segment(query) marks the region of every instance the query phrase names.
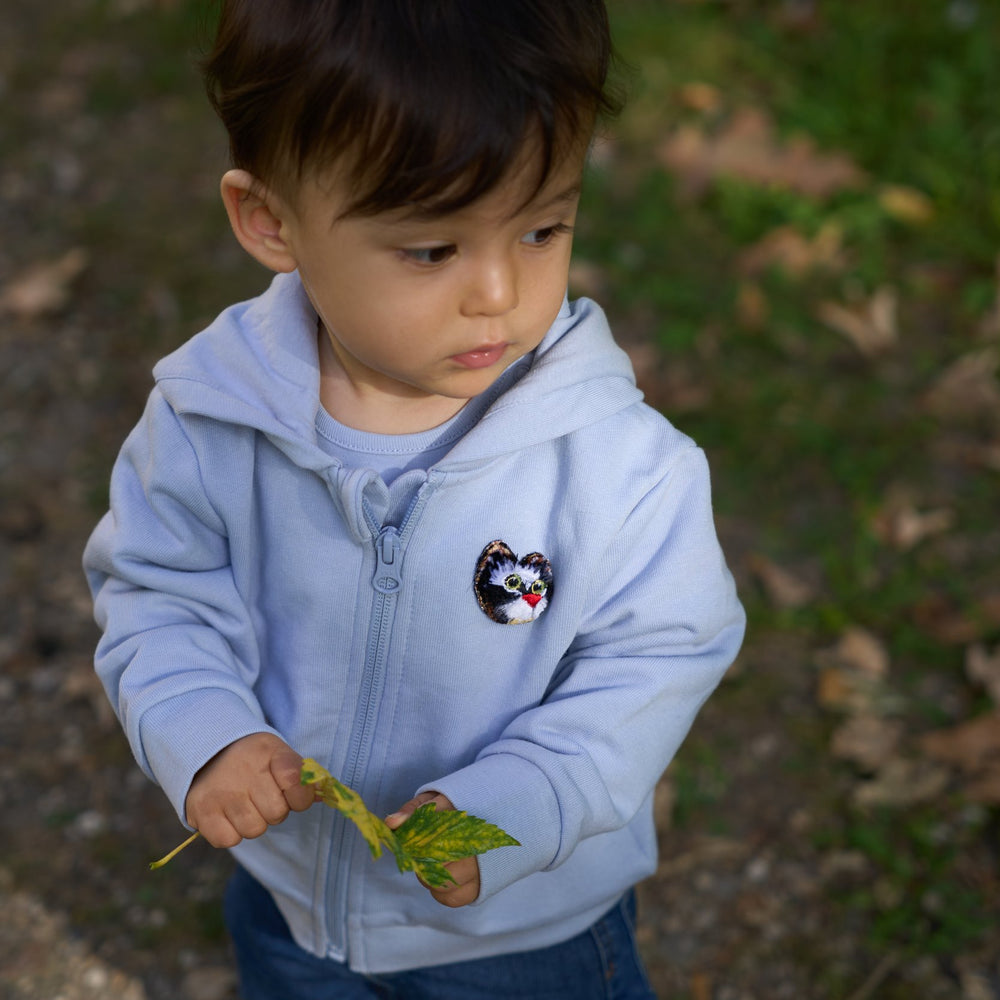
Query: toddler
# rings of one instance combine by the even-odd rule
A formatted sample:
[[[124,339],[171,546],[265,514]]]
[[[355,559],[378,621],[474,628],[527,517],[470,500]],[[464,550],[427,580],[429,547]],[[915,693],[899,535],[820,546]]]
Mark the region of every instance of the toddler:
[[[740,646],[745,620],[715,535],[704,453],[645,403],[597,304],[565,297],[571,245],[586,153],[598,118],[608,112],[609,31],[602,0],[224,0],[216,42],[205,63],[210,95],[229,133],[233,168],[222,177],[222,198],[237,241],[276,277],[260,297],[233,306],[154,369],[155,387],[113,470],[110,509],[93,533],[83,558],[102,630],[96,666],[142,770],[162,787],[182,820],[239,861],[225,905],[246,1000],[362,998],[651,998],[635,946],[633,885],[656,869],[653,788]],[[423,801],[465,810],[503,828],[521,843],[450,864],[455,884],[434,890],[372,858],[353,826],[298,782],[303,755],[317,759],[395,828]]]

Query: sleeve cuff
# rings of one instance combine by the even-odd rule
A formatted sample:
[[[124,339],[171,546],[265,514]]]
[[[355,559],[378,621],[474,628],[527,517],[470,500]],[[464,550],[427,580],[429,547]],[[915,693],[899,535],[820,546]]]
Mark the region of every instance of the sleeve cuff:
[[[511,754],[493,754],[439,780],[427,783],[417,793],[432,790],[446,795],[457,808],[498,826],[520,842],[520,846],[503,847],[479,855],[480,893],[473,905],[478,905],[525,876],[548,867],[558,853],[561,827],[558,805],[551,785],[541,770],[529,761]]]
[[[235,693],[220,687],[188,692],[156,705],[145,712],[140,723],[142,752],[147,770],[164,791],[184,825],[188,826],[184,809],[186,797],[195,774],[222,749],[245,736],[267,731],[281,738],[279,733],[267,724],[260,712],[253,709]]]

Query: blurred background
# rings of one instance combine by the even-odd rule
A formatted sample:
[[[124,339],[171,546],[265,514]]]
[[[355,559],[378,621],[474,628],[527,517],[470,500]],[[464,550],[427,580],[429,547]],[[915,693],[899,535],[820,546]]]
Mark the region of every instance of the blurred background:
[[[751,619],[746,647],[660,786],[661,867],[641,889],[641,945],[661,1000],[1000,999],[1000,5],[993,0],[732,0],[725,2],[610,0],[630,105],[595,147],[578,228],[573,288],[604,303],[651,402],[706,448],[713,470],[718,527]],[[78,561],[85,538],[106,506],[109,468],[149,389],[151,365],[231,302],[257,294],[269,280],[231,238],[217,194],[226,142],[202,94],[195,62],[213,23],[212,4],[193,0],[4,0],[0,51],[0,996],[14,1000],[233,1000],[219,902],[229,858],[198,843],[160,873],[146,868],[184,835],[160,794],[139,774],[89,666],[96,633]]]

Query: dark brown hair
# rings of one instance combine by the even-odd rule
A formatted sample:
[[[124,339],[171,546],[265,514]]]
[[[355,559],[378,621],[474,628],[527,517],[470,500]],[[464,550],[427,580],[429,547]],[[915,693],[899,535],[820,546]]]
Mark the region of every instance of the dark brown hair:
[[[491,190],[514,164],[529,137],[541,140],[540,186],[567,151],[588,141],[597,116],[613,114],[619,103],[608,94],[607,79],[612,56],[605,0],[224,0],[216,41],[203,65],[210,97],[228,132],[232,163],[288,195],[308,172],[345,169],[354,195],[350,213],[371,214],[416,203],[424,210],[443,213],[465,206]]]

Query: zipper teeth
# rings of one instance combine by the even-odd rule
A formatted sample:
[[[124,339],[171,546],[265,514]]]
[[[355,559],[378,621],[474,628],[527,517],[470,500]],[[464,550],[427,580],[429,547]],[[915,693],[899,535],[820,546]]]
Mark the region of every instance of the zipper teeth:
[[[367,757],[364,751],[374,727],[376,712],[376,679],[381,678],[384,687],[384,674],[383,663],[396,596],[396,592],[386,593],[376,588],[368,643],[365,653],[365,671],[359,704],[363,706],[360,725],[355,725],[343,782],[355,790]],[[335,864],[334,858],[346,858],[343,878],[338,881],[335,916],[331,926],[339,928],[343,953],[346,958],[349,950],[348,904],[351,864],[347,847],[350,824],[342,817],[338,817],[340,828],[330,863]],[[374,535],[377,576],[383,531],[395,532],[395,528],[387,528]],[[395,559],[400,559],[400,547],[397,541]]]
[[[388,604],[394,595],[376,592],[376,610],[373,616],[374,628],[365,662],[374,668],[367,671],[364,688],[362,693],[363,715],[360,727],[355,729],[356,737],[350,748],[351,755],[346,783],[352,787],[359,776],[362,764],[361,751],[366,744],[373,724],[375,713],[375,687],[376,671],[374,667],[381,663],[387,638],[387,624],[390,616]]]
[[[350,756],[343,781],[350,787],[355,787],[367,757],[363,761],[362,754],[373,728],[376,715],[374,694],[376,675],[381,675],[384,687],[384,669],[379,669],[385,656],[398,590],[386,593],[376,589],[369,644],[366,648],[364,684],[361,701],[365,707],[361,725],[354,730],[356,736],[351,740]],[[403,539],[408,537],[411,524],[422,509],[431,492],[424,486],[417,493],[408,506],[399,528],[378,526],[367,504],[362,507],[374,540],[377,573],[383,532],[390,531],[396,535],[395,556],[399,575],[398,562],[402,557]],[[349,952],[348,893],[352,866],[348,855],[345,862],[343,878],[337,880],[335,919],[331,921],[328,910],[327,927],[338,928],[342,939],[339,943],[346,960]],[[345,858],[349,822],[338,814],[334,819],[339,825],[339,836],[331,838],[330,867],[336,868],[336,858]]]

